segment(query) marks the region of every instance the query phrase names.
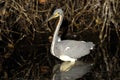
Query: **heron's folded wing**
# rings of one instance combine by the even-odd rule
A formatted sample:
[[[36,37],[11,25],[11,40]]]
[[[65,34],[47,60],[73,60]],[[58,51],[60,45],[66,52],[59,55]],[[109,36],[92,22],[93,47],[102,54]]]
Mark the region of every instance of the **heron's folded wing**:
[[[64,40],[60,42],[56,45],[59,47],[60,53],[62,55],[67,55],[73,58],[79,58],[86,55],[90,53],[90,47],[89,46],[91,45],[87,44],[90,42],[81,41],[69,40]],[[92,42],[91,41],[91,43],[92,43]]]

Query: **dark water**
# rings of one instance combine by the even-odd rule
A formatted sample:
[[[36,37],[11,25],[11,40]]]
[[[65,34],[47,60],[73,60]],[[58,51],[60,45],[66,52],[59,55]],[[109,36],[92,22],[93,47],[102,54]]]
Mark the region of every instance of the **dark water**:
[[[119,5],[119,1],[115,1],[114,5],[113,2],[109,2],[112,4],[107,6],[111,7],[109,11],[107,12],[111,11],[112,16],[111,18],[109,14],[107,14],[107,21],[105,21],[105,17],[106,17],[104,9],[107,9],[102,5],[106,5],[105,1],[98,0],[98,2],[94,1],[95,0],[90,1],[82,0],[63,0],[65,1],[57,0],[51,0],[46,3],[42,4],[38,1],[33,0],[29,1],[21,1],[17,0],[13,1],[0,1],[0,80],[50,80],[57,74],[60,80],[64,80],[64,76],[66,79],[65,73],[60,71],[59,70],[60,66],[63,62],[51,55],[50,50],[51,43],[53,34],[57,23],[58,21],[59,20],[55,19],[49,22],[45,23],[44,22],[52,13],[56,8],[62,8],[64,12],[64,19],[59,34],[61,36],[62,40],[71,39],[80,41],[84,40],[85,41],[91,41],[95,44],[95,48],[90,52],[91,53],[77,60],[82,62],[85,63],[82,68],[81,70],[81,65],[77,67],[75,65],[75,72],[72,68],[69,77],[67,74],[68,80],[70,77],[74,78],[75,73],[78,79],[76,80],[119,80],[120,78],[120,53],[120,39],[119,34],[120,36],[120,32],[119,23],[120,25],[119,17],[120,19],[119,12],[119,7],[115,6],[115,5]],[[88,70],[86,70],[90,68],[86,66],[89,62],[95,64]],[[83,67],[87,68],[84,70],[86,71],[82,77],[79,72],[85,68]],[[58,65],[57,70],[56,68],[54,72],[54,65]],[[104,26],[102,25],[106,25],[105,26],[104,30],[103,28]],[[102,38],[100,38],[100,35],[102,35]],[[116,12],[113,10],[115,8]],[[103,32],[101,34],[102,28]],[[76,73],[78,73],[78,77],[77,75]]]

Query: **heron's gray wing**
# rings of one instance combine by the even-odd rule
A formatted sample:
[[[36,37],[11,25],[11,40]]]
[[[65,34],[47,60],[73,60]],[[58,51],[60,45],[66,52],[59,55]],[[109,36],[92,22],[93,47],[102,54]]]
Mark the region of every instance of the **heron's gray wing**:
[[[86,55],[90,53],[90,49],[95,46],[94,45],[92,42],[79,41],[71,40],[64,40],[59,42],[58,42],[56,46],[59,50],[60,51],[59,54],[62,55],[67,55],[73,58],[79,58]]]

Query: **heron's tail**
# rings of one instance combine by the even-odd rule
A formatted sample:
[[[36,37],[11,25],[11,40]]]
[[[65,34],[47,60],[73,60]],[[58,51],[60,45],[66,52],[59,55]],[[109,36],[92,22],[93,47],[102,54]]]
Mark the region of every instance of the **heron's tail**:
[[[90,50],[92,50],[94,48],[95,44],[92,42],[88,42],[87,45]]]

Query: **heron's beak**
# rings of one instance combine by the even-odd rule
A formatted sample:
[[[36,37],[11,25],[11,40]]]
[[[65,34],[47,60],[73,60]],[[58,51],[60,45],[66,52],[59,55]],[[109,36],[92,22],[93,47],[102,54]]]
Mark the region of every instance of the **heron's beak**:
[[[53,15],[49,18],[45,21],[47,22],[59,16],[57,15],[59,14],[54,14],[56,15]]]
[[[53,14],[51,17],[47,19],[47,22],[55,18],[55,16]]]

